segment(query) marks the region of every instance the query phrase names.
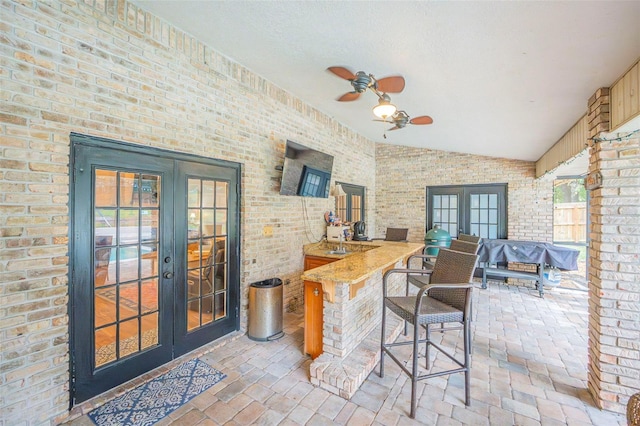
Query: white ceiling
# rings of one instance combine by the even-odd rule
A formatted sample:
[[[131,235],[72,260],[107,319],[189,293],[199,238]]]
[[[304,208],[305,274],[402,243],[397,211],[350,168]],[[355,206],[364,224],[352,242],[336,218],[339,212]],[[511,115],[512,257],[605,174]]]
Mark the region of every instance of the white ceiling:
[[[197,1],[133,0],[135,4],[170,22],[220,52],[363,135],[377,142],[535,161],[549,148],[585,113],[588,99],[600,87],[608,87],[640,57],[640,1],[476,1],[472,2],[398,1]],[[371,109],[378,101],[373,92],[366,92],[355,102],[336,102],[338,96],[351,90],[350,83],[326,71],[327,67],[337,65],[374,74],[378,78],[398,74],[405,76],[406,86],[401,94],[391,94],[392,102],[412,116],[429,115],[435,119],[433,125],[412,125],[383,135],[391,125],[372,121]]]

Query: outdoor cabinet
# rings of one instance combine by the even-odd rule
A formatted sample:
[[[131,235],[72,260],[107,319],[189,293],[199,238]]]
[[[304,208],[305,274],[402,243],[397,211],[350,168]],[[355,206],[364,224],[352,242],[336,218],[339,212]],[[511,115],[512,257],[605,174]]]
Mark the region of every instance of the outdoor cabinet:
[[[309,355],[314,359],[323,352],[323,291],[321,283],[310,281],[304,281],[304,352]],[[340,260],[315,256],[305,256],[304,263],[304,271],[311,269],[333,262]]]

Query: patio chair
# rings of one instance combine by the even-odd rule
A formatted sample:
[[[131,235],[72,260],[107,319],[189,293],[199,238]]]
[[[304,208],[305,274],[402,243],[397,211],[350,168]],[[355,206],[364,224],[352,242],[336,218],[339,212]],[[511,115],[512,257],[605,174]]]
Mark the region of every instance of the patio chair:
[[[462,233],[458,235],[458,240],[474,243],[479,244],[481,240],[481,237],[475,236],[476,235],[462,234]]]
[[[420,288],[430,284],[451,283],[457,283],[461,282],[468,283],[472,281],[478,258],[476,254],[478,249],[465,244],[465,249],[471,250],[471,252],[464,252],[456,250],[441,248],[439,250],[432,268],[426,269],[420,274],[407,274],[407,290],[406,295],[409,295],[409,283]],[[431,256],[423,255],[413,255],[408,258],[407,265],[410,265],[413,259],[422,258],[431,258]],[[462,247],[457,244],[454,247]]]
[[[426,279],[428,272],[420,269],[392,269],[383,275],[383,301],[380,370],[379,376],[384,378],[384,364],[385,354],[389,356],[412,381],[410,418],[415,418],[416,404],[416,390],[418,381],[449,374],[465,373],[465,405],[470,405],[470,310],[473,285],[467,281],[439,283],[426,285],[419,290],[417,295],[389,296],[387,286],[389,277],[393,274],[404,274],[408,277],[413,276],[421,276]],[[463,343],[464,351],[463,360],[459,360],[452,352],[431,340],[430,324],[454,323],[463,325],[454,327],[463,329]],[[406,341],[386,343],[386,322],[387,308],[406,322],[413,325],[413,338]],[[463,263],[468,257],[474,264],[477,259],[476,255],[441,249],[439,255],[440,268],[447,267],[456,269],[455,261],[460,258]],[[430,371],[430,350],[431,345],[455,363],[457,367],[444,371]],[[406,366],[404,361],[398,358],[392,348],[411,344],[413,349],[410,369]],[[418,366],[419,345],[424,343],[426,359],[425,367],[428,371],[421,375]],[[426,330],[425,338],[420,338],[421,328]]]
[[[397,241],[395,242],[407,242],[408,228],[387,228],[386,233],[384,238],[374,238],[371,240]]]
[[[455,251],[474,254],[478,254],[477,253],[479,249],[479,244],[461,240],[457,239],[458,240],[452,240],[449,249]],[[431,256],[423,258],[423,269],[433,269],[437,256]],[[429,247],[425,247],[424,253],[426,256],[426,251]]]
[[[421,288],[434,284],[453,283],[467,283],[471,284],[477,264],[478,257],[475,253],[477,249],[472,253],[467,253],[455,251],[448,249],[440,249],[436,261],[432,270],[425,269],[423,274],[407,274],[406,295],[409,296],[411,285]],[[443,332],[462,328],[462,324],[454,326],[446,325],[443,321],[439,327],[431,330]],[[423,255],[413,255],[408,258],[407,265],[410,265],[412,258],[419,258]],[[471,334],[467,334],[469,351],[471,351]],[[405,322],[405,328],[404,333],[407,334],[407,325]],[[427,357],[429,349],[427,346]],[[472,316],[470,311],[470,321]]]

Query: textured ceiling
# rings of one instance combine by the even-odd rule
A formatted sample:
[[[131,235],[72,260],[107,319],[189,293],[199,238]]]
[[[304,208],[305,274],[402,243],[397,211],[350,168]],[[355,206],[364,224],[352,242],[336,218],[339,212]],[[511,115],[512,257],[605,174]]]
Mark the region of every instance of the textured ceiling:
[[[190,1],[134,0],[135,4],[157,15],[368,138],[378,142],[525,160],[536,160],[561,137],[585,112],[587,100],[600,87],[608,87],[640,57],[640,1],[451,2],[410,1]],[[405,76],[406,86],[402,93],[391,95],[392,102],[412,116],[429,115],[435,119],[433,125],[411,126],[382,135],[392,125],[372,121],[371,109],[377,102],[376,96],[369,91],[353,102],[336,102],[336,97],[352,89],[349,83],[326,71],[327,66],[346,66],[355,72],[361,70],[379,77],[397,74]]]

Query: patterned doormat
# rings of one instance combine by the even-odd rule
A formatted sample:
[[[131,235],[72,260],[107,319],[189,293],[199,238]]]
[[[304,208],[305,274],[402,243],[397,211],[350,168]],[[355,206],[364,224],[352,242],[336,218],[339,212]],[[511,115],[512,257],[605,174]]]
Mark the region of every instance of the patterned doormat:
[[[166,373],[136,388],[131,390],[89,413],[88,417],[98,426],[146,426],[154,424],[194,397],[211,387],[227,376],[199,359],[194,359],[178,366]]]

